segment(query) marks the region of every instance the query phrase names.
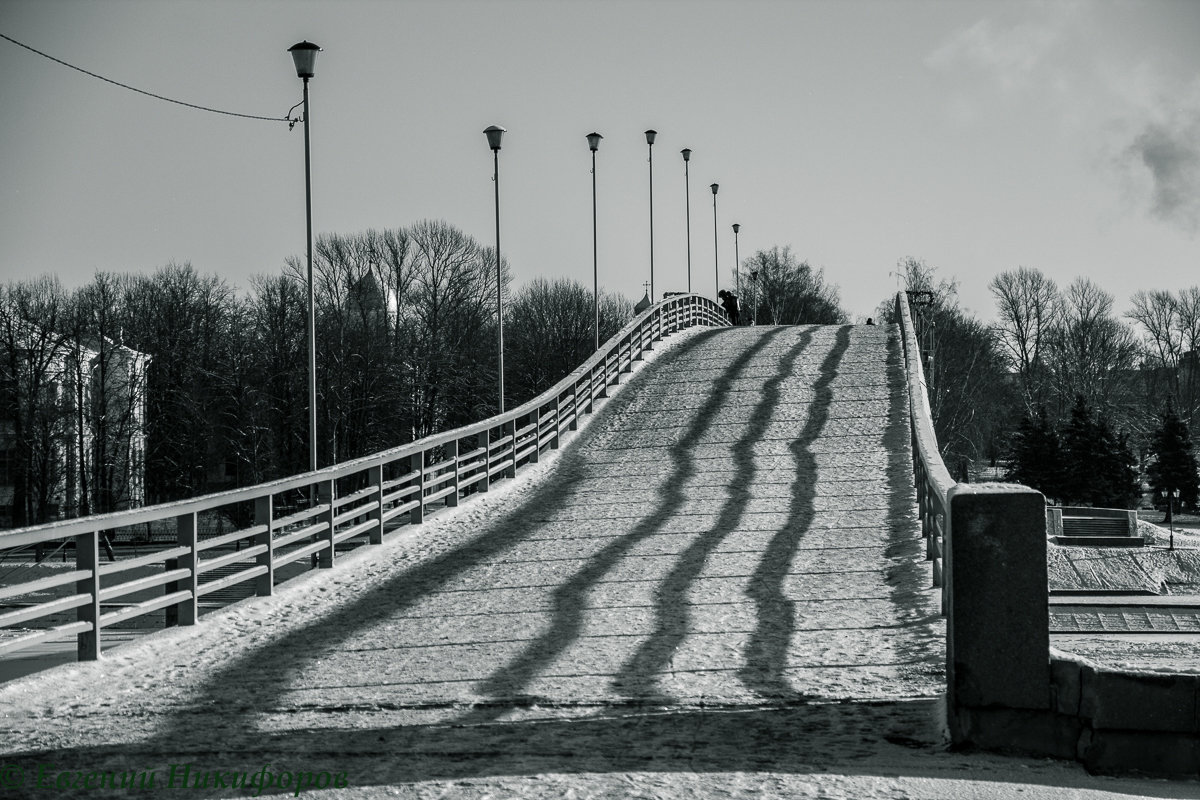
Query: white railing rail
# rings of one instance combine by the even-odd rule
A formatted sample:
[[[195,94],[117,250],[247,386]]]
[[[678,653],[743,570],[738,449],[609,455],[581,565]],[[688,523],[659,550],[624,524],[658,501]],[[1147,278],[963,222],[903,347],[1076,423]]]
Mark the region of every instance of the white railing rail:
[[[0,532],[0,635],[0,657],[48,640],[76,636],[80,661],[99,658],[103,628],[166,608],[169,624],[195,624],[201,598],[251,580],[257,596],[272,595],[279,567],[315,557],[320,567],[333,567],[338,543],[357,537],[379,545],[387,531],[403,523],[421,523],[431,503],[454,507],[467,494],[487,491],[493,482],[537,461],[544,450],[558,447],[563,431],[576,429],[579,420],[659,339],[694,325],[727,326],[722,308],[707,298],[690,293],[665,299],[637,316],[570,375],[533,400],[495,417],[335,466],[266,483],[192,499]],[[100,561],[101,536],[108,531],[174,520],[175,546],[107,563]],[[2,577],[13,570],[11,555],[20,548],[74,544],[75,569],[6,585]],[[200,536],[200,514],[233,508],[242,512],[230,516],[248,520],[240,529],[211,536]]]
[[[940,456],[929,403],[927,386],[918,342],[905,292],[897,292],[895,303],[898,319],[901,329],[909,402],[914,475],[922,530],[926,543],[926,558],[933,562],[933,586],[942,588],[942,614],[946,613],[949,600],[948,560],[944,557],[946,552],[945,536],[947,532],[948,492],[956,485]]]

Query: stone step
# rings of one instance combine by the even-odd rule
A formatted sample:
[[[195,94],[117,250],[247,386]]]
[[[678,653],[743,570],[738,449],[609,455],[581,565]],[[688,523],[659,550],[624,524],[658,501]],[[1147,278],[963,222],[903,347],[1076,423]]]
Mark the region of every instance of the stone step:
[[[1137,537],[1125,535],[1114,536],[1108,535],[1068,535],[1052,537],[1055,544],[1070,546],[1113,547],[1143,547],[1145,543],[1144,537]]]

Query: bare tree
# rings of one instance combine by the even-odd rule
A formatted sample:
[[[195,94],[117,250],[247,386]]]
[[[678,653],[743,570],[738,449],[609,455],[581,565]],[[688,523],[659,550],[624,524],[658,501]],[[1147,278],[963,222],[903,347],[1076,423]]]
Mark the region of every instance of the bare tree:
[[[766,250],[759,250],[743,262],[743,295],[748,289],[751,296],[740,298],[747,309],[757,305],[757,313],[751,312],[755,319],[773,324],[835,324],[847,321],[847,316],[841,308],[837,288],[825,282],[823,269],[815,269],[806,262],[798,260],[789,246],[776,246]]]
[[[1045,349],[1055,325],[1059,304],[1058,290],[1054,281],[1035,268],[1020,267],[1016,270],[1003,272],[993,278],[988,286],[996,300],[999,324],[996,330],[998,343],[1010,366],[1020,377],[1026,414],[1031,414],[1045,399]]]
[[[908,257],[897,263],[911,299],[910,306],[926,374],[932,416],[942,456],[954,476],[965,481],[968,462],[997,456],[1003,448],[1003,439],[1012,427],[1010,394],[1004,360],[993,335],[980,321],[959,306],[956,280],[938,277],[935,269],[919,259]],[[888,322],[896,322],[891,299],[880,304],[877,316]]]
[[[1133,307],[1126,316],[1136,321],[1143,331],[1143,375],[1145,379],[1146,403],[1149,408],[1161,408],[1167,400],[1184,421],[1194,426],[1200,423],[1200,312],[1200,287],[1192,287],[1173,294],[1167,291],[1139,291],[1132,297]]]
[[[595,315],[593,291],[578,282],[564,278],[549,280],[537,278],[518,291],[507,313],[505,339],[512,398],[513,403],[523,402],[541,393],[572,372],[593,353]],[[632,317],[632,306],[627,298],[603,292],[600,299],[600,338],[602,342],[610,338]]]
[[[496,277],[493,250],[479,245],[474,239],[440,220],[419,222],[408,229],[416,271],[406,310],[416,324],[410,353],[414,376],[414,438],[493,414],[498,363],[494,354]],[[502,264],[501,293],[507,296],[508,268]]]
[[[250,337],[247,346],[254,404],[252,417],[244,421],[243,456],[250,464],[255,480],[266,480],[307,470],[307,366],[305,330],[307,314],[307,300],[305,284],[287,275],[252,278],[252,291],[247,312]]]
[[[73,431],[78,441],[80,501],[79,514],[101,513],[139,505],[145,501],[146,380],[149,356],[125,345],[128,293],[133,282],[129,276],[98,272],[91,283],[75,292],[70,333],[71,360],[79,378],[74,381]]]
[[[0,442],[8,474],[3,481],[11,524],[18,526],[43,522],[61,511],[64,456],[66,431],[62,404],[65,370],[66,339],[62,328],[67,312],[67,296],[56,278],[43,277],[27,281],[10,283],[0,288]]]
[[[1047,364],[1059,418],[1065,416],[1077,397],[1082,396],[1091,407],[1107,414],[1118,414],[1114,429],[1132,430],[1135,426],[1139,403],[1135,396],[1133,377],[1139,353],[1138,343],[1131,328],[1113,314],[1113,297],[1088,278],[1080,277],[1071,283],[1060,298],[1056,321],[1047,354]]]
[[[223,422],[231,415],[230,379],[232,372],[232,354],[239,340],[237,306],[231,287],[217,275],[202,275],[187,263],[167,265],[148,276],[133,277],[126,293],[123,340],[128,346],[153,356],[147,379],[147,495],[156,502],[193,496],[211,489],[229,487],[234,481],[235,466]]]

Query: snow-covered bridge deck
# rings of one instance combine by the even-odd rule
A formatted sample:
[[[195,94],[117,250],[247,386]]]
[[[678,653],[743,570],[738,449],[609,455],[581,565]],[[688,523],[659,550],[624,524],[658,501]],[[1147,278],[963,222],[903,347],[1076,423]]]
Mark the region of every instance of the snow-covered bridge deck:
[[[942,753],[937,699],[944,690],[944,630],[914,509],[907,397],[895,329],[861,326],[695,329],[674,338],[553,458],[378,547],[357,551],[338,566],[204,618],[198,626],[162,631],[91,662],[68,665],[0,687],[5,755],[30,781],[39,763],[80,771],[151,770],[163,786],[175,765],[192,764],[189,782],[201,774],[340,773],[353,792],[418,796],[722,796],[762,792],[793,796],[955,796],[975,769],[991,770],[985,796],[1007,796],[1030,782],[1104,785],[1069,766]]]

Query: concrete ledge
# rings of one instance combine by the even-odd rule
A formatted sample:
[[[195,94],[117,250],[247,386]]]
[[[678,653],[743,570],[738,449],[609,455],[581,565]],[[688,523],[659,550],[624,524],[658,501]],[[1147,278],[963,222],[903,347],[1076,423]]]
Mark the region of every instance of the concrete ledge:
[[[1050,757],[1072,760],[1079,758],[1079,741],[1085,730],[1083,722],[1074,716],[1024,709],[986,708],[958,708],[957,713],[959,727],[965,736],[955,744],[1004,753]]]
[[[1097,731],[1088,729],[1080,738],[1078,758],[1089,772],[1107,774],[1138,772],[1164,776],[1194,778],[1200,776],[1200,737],[1186,734],[1137,731]]]
[[[1192,675],[1124,672],[1097,669],[1089,665],[1079,665],[1080,716],[1095,730],[1149,731],[1200,734],[1197,716],[1197,696],[1200,691],[1200,676]]]

